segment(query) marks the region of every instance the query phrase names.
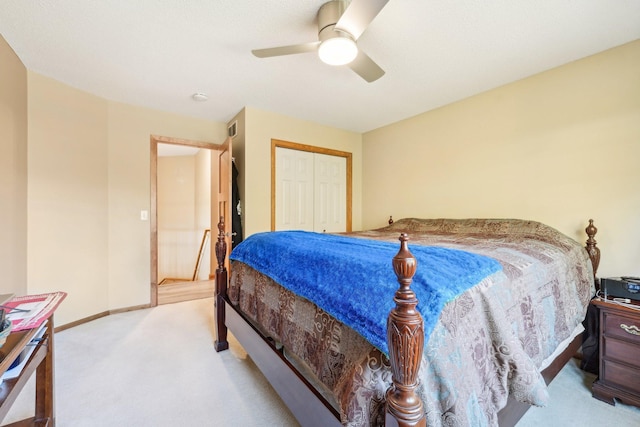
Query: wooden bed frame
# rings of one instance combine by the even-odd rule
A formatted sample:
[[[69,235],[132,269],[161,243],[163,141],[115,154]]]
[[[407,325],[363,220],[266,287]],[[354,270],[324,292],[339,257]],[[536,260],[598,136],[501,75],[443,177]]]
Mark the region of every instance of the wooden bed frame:
[[[272,339],[261,334],[244,315],[231,304],[227,296],[228,272],[225,266],[227,251],[224,218],[220,216],[218,240],[215,247],[217,261],[215,299],[216,336],[215,348],[218,352],[228,349],[227,333],[229,329],[289,408],[298,421],[305,426],[340,426],[340,414],[290,362]],[[424,345],[423,321],[415,307],[418,301],[410,286],[416,270],[416,261],[407,246],[408,237],[404,233],[399,236],[400,248],[392,263],[399,285],[394,297],[396,305],[389,315],[387,322],[387,339],[392,376],[392,384],[386,394],[385,425],[402,427],[415,426],[426,426],[423,404],[415,391],[418,383],[418,373]],[[578,351],[582,343],[582,336],[580,333],[572,342],[541,374],[548,385],[562,368]],[[514,426],[530,406],[510,398],[507,406],[498,413],[499,426]],[[585,230],[587,235],[586,248],[592,263],[595,278],[600,259],[600,251],[594,238],[597,231],[592,219]]]

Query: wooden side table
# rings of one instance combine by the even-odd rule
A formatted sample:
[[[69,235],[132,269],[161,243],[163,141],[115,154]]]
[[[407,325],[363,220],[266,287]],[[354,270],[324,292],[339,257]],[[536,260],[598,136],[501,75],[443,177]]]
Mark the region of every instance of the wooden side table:
[[[594,299],[592,303],[599,308],[600,329],[599,334],[600,350],[600,367],[599,376],[592,386],[592,396],[614,406],[616,398],[627,404],[635,405],[640,407],[640,302],[631,303],[636,309],[621,305],[614,302]]]
[[[35,371],[36,378],[35,416],[10,424],[6,427],[29,426],[55,426],[54,389],[54,335],[53,314],[48,318],[44,334],[37,343],[35,348],[18,377],[3,381],[0,385],[0,422],[4,419],[13,403],[31,376]],[[12,333],[7,337],[7,341],[0,349],[0,375],[4,374],[20,354],[31,342],[38,332],[37,328]]]

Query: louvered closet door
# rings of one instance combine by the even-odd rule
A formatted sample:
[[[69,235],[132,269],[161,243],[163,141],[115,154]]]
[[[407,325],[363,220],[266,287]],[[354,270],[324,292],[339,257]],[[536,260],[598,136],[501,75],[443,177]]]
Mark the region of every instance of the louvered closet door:
[[[314,231],[314,189],[314,153],[277,147],[276,152],[276,217],[275,230],[297,230]]]

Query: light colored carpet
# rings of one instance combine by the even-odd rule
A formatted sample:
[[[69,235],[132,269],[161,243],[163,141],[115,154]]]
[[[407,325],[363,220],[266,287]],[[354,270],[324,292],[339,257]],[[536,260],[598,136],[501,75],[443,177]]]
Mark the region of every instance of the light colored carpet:
[[[230,335],[230,350],[216,354],[213,345],[213,300],[208,298],[113,315],[90,322],[56,334],[56,412],[58,427],[106,427],[223,426],[299,426],[296,421],[234,338]],[[580,370],[575,363],[569,363],[551,385],[551,404],[546,408],[531,408],[517,427],[616,425],[620,427],[640,426],[640,409],[621,405],[611,406],[591,398],[590,385],[594,377]],[[33,381],[18,399],[3,422],[7,423],[33,415]]]
[[[549,403],[545,408],[531,407],[517,425],[519,427],[577,427],[604,426],[629,427],[640,427],[640,408],[626,405],[617,402],[615,407],[592,397],[591,392],[591,387],[596,376],[580,369],[578,360],[572,359],[562,370],[549,386],[549,390],[551,398]]]
[[[213,311],[213,298],[208,298],[112,315],[55,334],[56,396],[56,424],[60,427],[82,427],[269,426],[298,426],[296,421],[238,343],[230,336],[230,350],[218,353],[214,350]],[[5,419],[6,423],[33,415],[33,385],[29,384]]]

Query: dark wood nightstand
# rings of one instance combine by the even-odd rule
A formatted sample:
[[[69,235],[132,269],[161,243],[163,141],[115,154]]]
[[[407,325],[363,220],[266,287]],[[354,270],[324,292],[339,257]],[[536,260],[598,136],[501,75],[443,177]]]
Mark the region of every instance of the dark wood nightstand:
[[[594,299],[592,303],[599,308],[600,330],[600,367],[599,376],[593,385],[592,392],[593,397],[613,405],[615,405],[614,397],[625,403],[640,407],[640,302],[634,301],[634,305],[637,309],[629,308],[613,302]]]

